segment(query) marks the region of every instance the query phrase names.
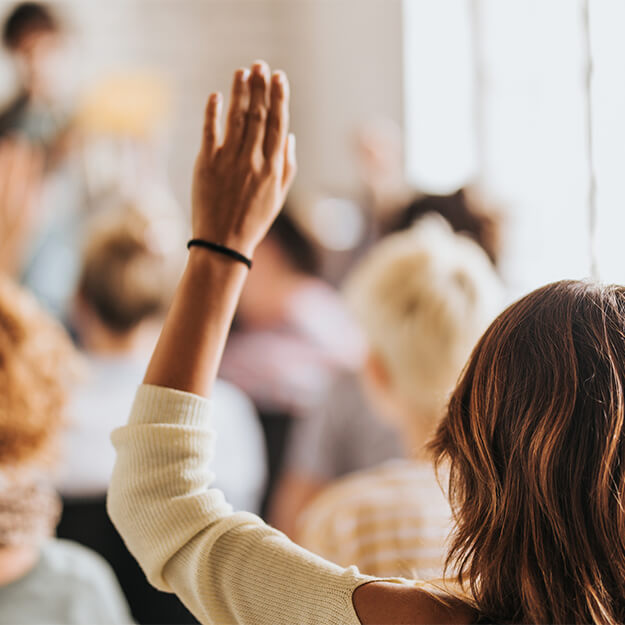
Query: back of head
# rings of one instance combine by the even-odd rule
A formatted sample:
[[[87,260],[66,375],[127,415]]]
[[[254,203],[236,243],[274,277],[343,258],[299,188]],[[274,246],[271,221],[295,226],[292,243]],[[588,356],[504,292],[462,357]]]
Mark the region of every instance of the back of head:
[[[3,42],[6,48],[10,50],[14,50],[18,48],[25,37],[35,32],[57,33],[60,32],[60,25],[56,17],[49,7],[43,4],[31,2],[18,4],[10,13],[5,22],[3,30]]]
[[[277,216],[267,235],[267,240],[275,244],[280,250],[292,268],[302,274],[315,275],[319,274],[319,258],[313,243],[300,229],[294,219],[288,215],[287,209]]]
[[[453,233],[447,223],[439,217],[430,216],[418,222],[411,229],[391,235],[375,246],[347,280],[345,292],[352,311],[361,324],[373,352],[381,358],[396,392],[421,416],[441,417],[447,399],[475,342],[500,309],[502,294],[501,285],[492,265],[483,251],[473,241]]]
[[[432,444],[439,460],[451,462],[450,494],[457,518],[457,530],[448,559],[470,590],[481,613],[493,623],[621,623],[625,620],[625,318],[625,288],[565,280],[536,290],[505,310],[486,332],[475,349]]]
[[[72,344],[62,328],[39,307],[32,296],[4,277],[0,277],[0,465],[4,468],[47,459],[56,435],[59,431],[64,419],[64,411],[70,385],[76,376],[78,360]]]
[[[118,209],[110,210],[97,218],[93,224],[84,253],[82,270],[79,281],[79,293],[83,301],[105,327],[114,333],[123,334],[131,331],[145,320],[163,314],[170,301],[178,270],[178,264],[161,241],[166,234],[154,228],[155,222],[148,216],[132,206],[123,206]]]
[[[468,236],[481,246],[493,263],[497,264],[500,255],[501,239],[501,220],[499,215],[494,211],[483,206],[483,201],[471,198],[468,189],[462,188],[454,193],[447,195],[422,195],[413,200],[389,226],[387,231],[391,232],[402,230],[408,227],[417,219],[428,214],[437,214],[444,218],[451,226],[454,231]]]

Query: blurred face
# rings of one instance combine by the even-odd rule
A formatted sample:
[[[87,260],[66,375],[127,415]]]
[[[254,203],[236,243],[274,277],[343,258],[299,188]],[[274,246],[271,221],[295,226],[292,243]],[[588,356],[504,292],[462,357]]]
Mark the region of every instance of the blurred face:
[[[24,87],[32,98],[54,101],[67,92],[69,83],[75,76],[72,60],[64,38],[58,33],[46,30],[33,30],[23,35],[14,51],[14,55],[18,64]]]

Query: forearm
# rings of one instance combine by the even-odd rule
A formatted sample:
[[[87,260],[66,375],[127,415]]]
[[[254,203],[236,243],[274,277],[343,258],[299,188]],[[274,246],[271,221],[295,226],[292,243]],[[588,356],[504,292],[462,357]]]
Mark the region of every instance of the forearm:
[[[210,394],[216,376],[227,335],[248,270],[243,264],[201,248],[191,248],[186,268],[177,290],[144,379],[144,383],[176,389],[206,396]]]

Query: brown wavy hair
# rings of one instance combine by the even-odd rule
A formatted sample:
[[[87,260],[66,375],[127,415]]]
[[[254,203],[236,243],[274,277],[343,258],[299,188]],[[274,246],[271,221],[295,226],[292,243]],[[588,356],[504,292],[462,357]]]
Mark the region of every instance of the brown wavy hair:
[[[41,462],[48,463],[56,459],[55,443],[65,421],[65,410],[71,385],[80,377],[82,363],[64,329],[41,309],[33,297],[6,277],[0,276],[0,467],[4,469],[27,463]]]
[[[625,615],[625,287],[564,280],[538,289],[509,307],[494,322],[476,346],[431,445],[438,465],[450,463],[449,494],[457,523],[446,565],[469,593],[484,621],[500,623],[624,623]]]

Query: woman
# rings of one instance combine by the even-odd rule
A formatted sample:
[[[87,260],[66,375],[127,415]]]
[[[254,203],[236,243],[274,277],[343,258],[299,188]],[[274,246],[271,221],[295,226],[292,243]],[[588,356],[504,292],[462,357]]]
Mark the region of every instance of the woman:
[[[203,143],[196,166],[193,199],[193,236],[208,241],[209,249],[192,245],[184,276],[135,403],[129,425],[113,434],[118,456],[109,497],[109,512],[154,585],[177,593],[203,623],[320,623],[341,624],[513,622],[619,623],[625,619],[625,510],[623,506],[625,435],[625,364],[625,288],[570,282],[547,286],[513,305],[496,320],[475,349],[433,445],[440,457],[451,460],[450,490],[459,526],[450,561],[459,577],[457,596],[406,580],[383,580],[362,576],[355,568],[339,568],[297,547],[251,514],[233,514],[219,491],[209,489],[208,450],[211,439],[207,402],[197,395],[209,395],[227,332],[247,272],[245,258],[210,244],[218,243],[249,258],[279,209],[295,172],[294,143],[288,136],[288,86],[283,73],[268,77],[268,67],[258,62],[250,73],[236,72],[224,144],[219,138],[220,95],[209,98]]]

